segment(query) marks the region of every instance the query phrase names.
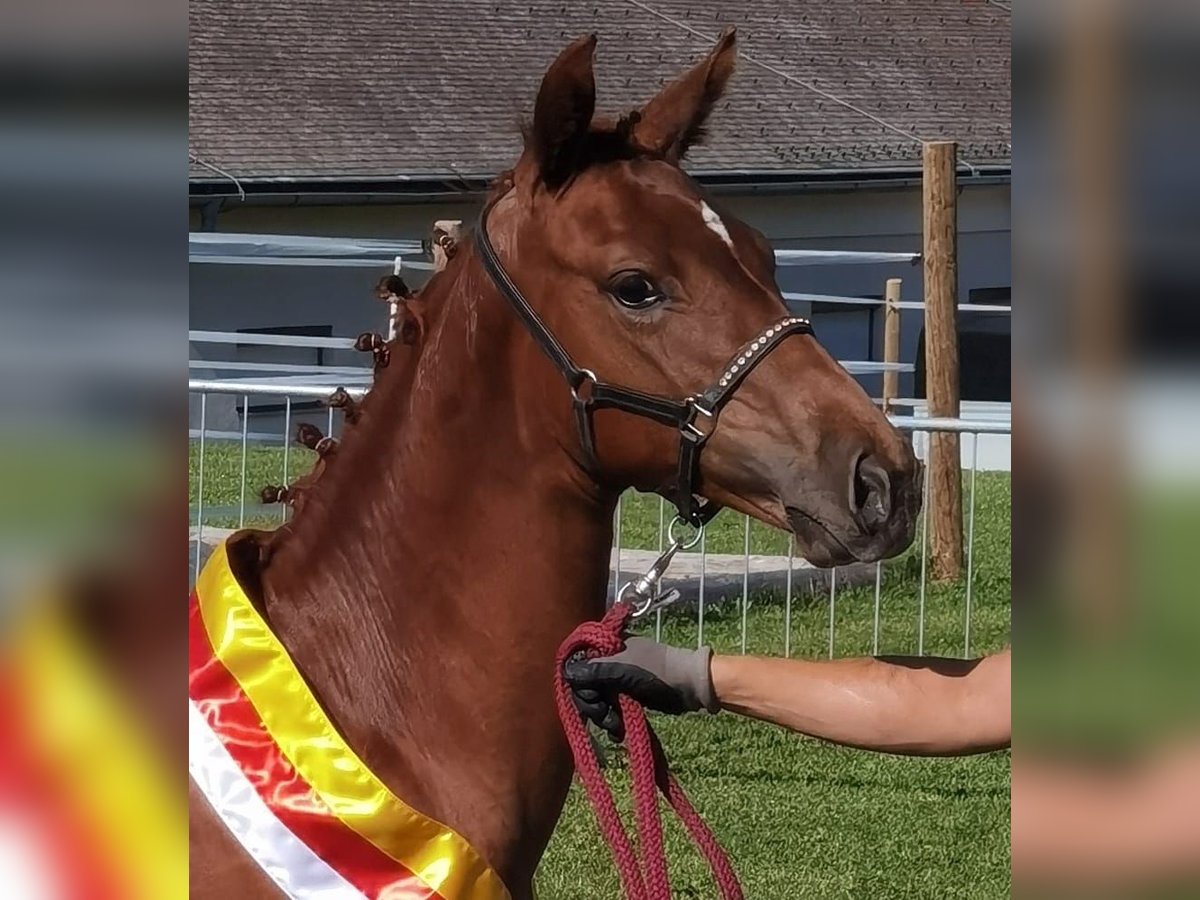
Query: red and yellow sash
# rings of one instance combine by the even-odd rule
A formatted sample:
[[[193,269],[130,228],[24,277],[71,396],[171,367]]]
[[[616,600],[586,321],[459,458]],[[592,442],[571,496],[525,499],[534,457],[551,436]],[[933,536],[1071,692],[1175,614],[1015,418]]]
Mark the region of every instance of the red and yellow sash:
[[[508,900],[509,894],[496,874],[459,834],[406,805],[366,767],[329,721],[287,653],[235,580],[223,545],[215,551],[199,577],[191,599],[189,632],[191,717],[189,762],[192,776],[224,823],[265,872],[292,898],[385,898],[389,900]]]

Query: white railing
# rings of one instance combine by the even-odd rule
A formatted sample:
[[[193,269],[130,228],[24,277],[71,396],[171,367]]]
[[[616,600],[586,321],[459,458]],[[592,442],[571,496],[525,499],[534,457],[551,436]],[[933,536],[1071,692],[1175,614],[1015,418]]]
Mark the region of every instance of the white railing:
[[[793,540],[777,533],[768,535],[748,518],[726,511],[719,516],[693,552],[678,554],[664,585],[680,589],[684,597],[676,609],[656,613],[651,629],[655,637],[676,640],[681,632],[701,645],[712,636],[706,618],[720,614],[726,643],[745,653],[763,645],[762,628],[779,626],[780,634],[769,650],[792,656],[796,624],[811,630],[812,600],[821,591],[828,597],[826,651],[831,657],[844,651],[837,634],[839,597],[873,591],[871,607],[858,609],[855,615],[870,618],[870,647],[858,646],[860,652],[896,651],[883,637],[885,584],[893,567],[920,570],[912,587],[914,634],[906,652],[925,653],[927,600],[929,595],[929,548],[923,511],[907,562],[860,564],[828,570],[817,569],[797,557]],[[326,435],[336,436],[342,425],[341,413],[330,408],[294,415],[294,402],[327,399],[333,386],[264,384],[259,382],[191,380],[188,389],[198,405],[199,426],[190,429],[190,507],[194,565],[198,567],[207,548],[230,528],[283,522],[288,508],[258,504],[256,494],[263,484],[250,484],[251,470],[259,480],[286,485],[302,474],[291,449],[294,429],[300,419],[318,424]],[[892,416],[891,420],[902,430],[913,433],[918,456],[924,451],[920,438],[936,431],[962,435],[965,490],[965,577],[954,590],[961,603],[961,643],[963,655],[970,655],[977,555],[976,528],[980,439],[1011,434],[1010,421]],[[662,548],[671,510],[665,500],[629,493],[618,502],[614,532],[610,592],[640,573]],[[282,428],[273,432],[251,431],[246,413],[253,398],[275,398],[283,408]],[[240,429],[208,427],[209,404],[214,396],[241,399]],[[751,610],[772,607],[772,616],[752,619]],[[794,614],[802,597],[805,618],[801,624]],[[715,532],[726,546],[712,553]],[[346,388],[352,396],[362,397],[365,387]],[[928,508],[929,483],[926,479],[923,510]],[[732,635],[728,624],[731,614],[738,623]],[[736,548],[731,547],[731,534],[741,535]],[[649,528],[658,539],[646,539]],[[238,485],[232,494],[226,485]]]

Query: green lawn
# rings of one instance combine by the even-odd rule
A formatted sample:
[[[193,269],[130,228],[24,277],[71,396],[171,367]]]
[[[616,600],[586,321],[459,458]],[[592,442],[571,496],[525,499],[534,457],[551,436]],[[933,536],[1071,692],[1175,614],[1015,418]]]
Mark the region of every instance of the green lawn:
[[[1009,896],[1009,753],[950,760],[905,759],[836,748],[729,715],[654,719],[677,775],[730,854],[749,898],[997,898]],[[971,630],[971,653],[1001,649],[1010,639],[1010,481],[1006,475],[979,475]],[[539,898],[562,900],[620,896],[614,870],[589,808],[576,787],[539,874]],[[888,653],[916,653],[920,555],[911,553],[888,571],[880,598],[880,651]],[[927,585],[924,648],[930,654],[963,655],[964,587]],[[874,585],[837,590],[834,611],[835,653],[840,656],[870,654],[873,641]],[[824,591],[819,596],[797,595],[792,602],[792,654],[817,658],[828,654],[829,599]],[[779,655],[784,651],[785,598],[763,595],[752,597],[747,616],[748,652]],[[715,897],[702,861],[677,827],[668,832],[673,881],[679,897]],[[736,602],[706,611],[704,639],[719,651],[739,652],[742,614]],[[626,497],[623,536],[657,540],[657,500]],[[716,552],[742,552],[744,535],[741,517],[715,520],[708,546]],[[691,616],[664,618],[663,638],[678,644],[694,645],[697,625]],[[608,769],[619,797],[626,799],[628,787],[623,758],[617,754]],[[751,530],[761,552],[786,552],[787,538]]]
[[[728,850],[750,898],[996,898],[1009,896],[1009,757],[1007,753],[955,760],[923,760],[875,755],[828,746],[727,714],[714,717],[656,718],[654,722],[679,778]],[[582,792],[573,788],[566,812],[539,874],[539,898],[615,897],[619,894],[612,866]],[[889,577],[881,596],[881,651],[908,654],[916,649],[916,579],[902,569]],[[1007,577],[988,559],[976,591],[972,619],[972,651],[996,650],[1008,642]],[[839,656],[871,653],[874,587],[838,591],[835,606],[835,650]],[[926,652],[962,655],[962,587],[930,587],[926,601]],[[795,655],[818,657],[828,653],[829,597],[798,598],[792,609],[792,650]],[[779,597],[753,597],[747,627],[749,652],[782,654],[785,611]],[[669,831],[669,853],[678,897],[714,897],[702,863],[677,828]],[[736,606],[706,614],[705,639],[719,651],[739,652],[741,616]],[[695,643],[696,622],[668,617],[663,626],[663,638],[686,646]],[[619,754],[609,769],[617,793],[624,800],[629,786]]]
[[[883,756],[831,747],[728,715],[712,717],[656,718],[655,723],[677,774],[731,855],[749,898],[996,898],[1009,896],[1009,757],[1007,753],[955,760],[922,760]],[[1010,625],[1010,481],[1007,475],[979,475],[970,645],[972,654],[999,649],[1008,642]],[[575,788],[538,876],[540,900],[585,900],[619,895],[615,872],[593,817]],[[915,548],[887,569],[880,601],[880,651],[887,653],[916,653],[920,575],[919,534]],[[963,655],[964,585],[926,586],[924,640],[926,653]],[[208,524],[237,525],[241,470],[241,447],[217,444],[206,447],[205,509],[226,508],[204,518]],[[873,650],[874,584],[837,590],[834,612],[835,653],[840,656],[866,654]],[[829,594],[796,593],[790,606],[792,654],[815,657],[829,654]],[[783,654],[787,603],[778,593],[752,595],[747,612],[747,650],[752,653]],[[658,548],[659,499],[630,494],[623,501],[621,535],[624,547]],[[714,897],[701,861],[673,825],[667,834],[677,897]],[[719,651],[738,652],[741,641],[741,603],[731,602],[706,609],[704,639]],[[280,448],[249,448],[246,492],[251,500],[263,484],[284,482]],[[745,538],[743,517],[723,513],[709,526],[705,546],[710,553],[742,553]],[[665,615],[662,637],[677,644],[695,645],[698,632],[694,615]],[[751,528],[752,552],[786,554],[788,537],[754,524]],[[608,770],[618,796],[624,800],[628,787],[622,755],[613,751]],[[293,476],[311,466],[312,453],[292,447],[287,464]],[[197,501],[195,446],[191,455],[190,502]],[[249,522],[276,522],[278,514],[253,512]]]

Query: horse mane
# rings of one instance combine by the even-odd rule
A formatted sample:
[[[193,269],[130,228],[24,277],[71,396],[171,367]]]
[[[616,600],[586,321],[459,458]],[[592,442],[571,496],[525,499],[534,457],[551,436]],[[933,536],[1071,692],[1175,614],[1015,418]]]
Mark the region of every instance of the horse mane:
[[[287,485],[265,485],[259,495],[264,503],[285,503],[293,509],[290,521],[271,532],[262,543],[264,565],[292,531],[290,525],[311,508],[335,502],[322,487],[328,485],[327,474],[334,464],[337,448],[353,431],[363,427],[363,412],[382,377],[411,381],[415,375],[424,349],[426,335],[436,327],[448,304],[444,302],[426,302],[431,294],[437,294],[443,282],[455,280],[458,276],[455,254],[451,254],[450,263],[431,277],[419,290],[408,292],[407,296],[430,321],[422,321],[418,328],[398,327],[396,339],[387,342],[379,333],[365,332],[356,340],[356,349],[372,353],[374,364],[373,384],[362,401],[354,401],[344,389],[335,390],[327,404],[344,412],[343,434],[339,440],[324,435],[314,426],[302,423],[297,429],[295,441],[318,453],[313,469]],[[642,115],[636,110],[614,119],[601,116],[594,119],[585,139],[580,142],[572,166],[573,175],[557,188],[557,193],[565,192],[577,177],[590,167],[612,162],[642,158],[663,158],[661,154],[641,146],[633,139],[633,131]],[[491,202],[514,188],[519,164],[502,171],[490,182],[486,202]],[[528,141],[531,125],[526,120],[520,124],[523,138]],[[377,290],[389,280],[385,278],[376,286]]]
[[[436,302],[429,302],[430,294],[437,295],[443,284],[453,282],[458,276],[460,254],[453,249],[447,266],[436,272],[418,291],[411,291],[404,300],[409,316],[422,318],[419,324],[410,319],[400,324],[392,341],[375,332],[365,332],[356,338],[355,349],[373,354],[373,379],[364,396],[358,401],[340,386],[325,401],[327,406],[344,411],[342,433],[339,438],[324,435],[318,427],[308,423],[299,423],[294,434],[294,442],[315,452],[317,456],[312,469],[286,485],[264,485],[259,492],[264,504],[283,503],[293,510],[287,522],[270,532],[258,532],[260,566],[266,567],[274,553],[292,536],[295,522],[314,514],[315,510],[338,502],[331,495],[330,472],[334,469],[341,445],[363,428],[371,428],[378,416],[372,414],[372,396],[384,380],[411,384],[417,372],[426,344],[426,337],[439,324],[448,304],[439,296]],[[404,420],[391,421],[391,427],[403,427]]]
[[[587,133],[577,146],[570,164],[571,175],[562,184],[557,186],[556,193],[564,193],[578,176],[592,167],[614,162],[638,159],[665,159],[663,154],[638,144],[633,135],[634,128],[641,119],[641,111],[633,110],[614,119],[606,116],[598,116],[593,119]],[[501,173],[490,185],[491,199],[512,186],[516,168]],[[524,119],[518,124],[524,144],[528,147],[532,139],[532,121]]]

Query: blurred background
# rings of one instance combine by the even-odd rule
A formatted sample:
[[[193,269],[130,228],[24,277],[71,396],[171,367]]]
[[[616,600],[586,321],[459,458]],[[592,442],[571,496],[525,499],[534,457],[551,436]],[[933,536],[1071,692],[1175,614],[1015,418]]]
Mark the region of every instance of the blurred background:
[[[165,898],[186,896],[185,756],[186,550],[171,532],[185,516],[186,494],[175,460],[182,460],[186,342],[186,5],[140,1],[19,3],[0,2],[0,474],[0,880],[2,895],[17,898]]]
[[[1014,290],[1023,296],[1014,326],[1014,394],[1019,396],[1014,448],[1014,624],[1017,664],[1014,679],[1013,857],[1015,894],[1026,896],[1143,896],[1163,890],[1189,895],[1200,886],[1200,696],[1197,690],[1200,617],[1192,552],[1200,529],[1200,253],[1200,178],[1194,148],[1200,133],[1200,7],[1191,2],[1072,2],[1016,5],[1014,20]]]
[[[1194,579],[1200,524],[1200,62],[1200,6],[1192,2],[1064,0],[1018,5],[1014,12],[1013,282],[1021,310],[1014,322],[1016,512],[1013,525],[1016,676],[1013,836],[1014,893],[1022,897],[1187,895],[1200,888],[1200,603]],[[184,520],[182,460],[187,317],[186,7],[179,3],[54,3],[0,5],[0,497],[0,878],[12,897],[174,897],[186,892],[184,727],[185,606],[187,550],[173,532]]]

